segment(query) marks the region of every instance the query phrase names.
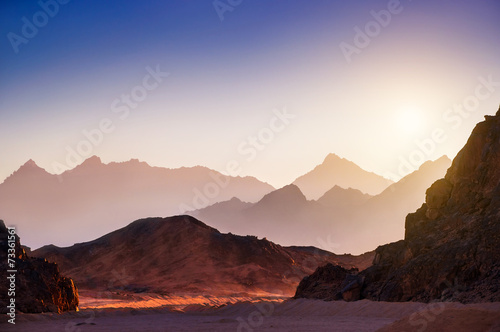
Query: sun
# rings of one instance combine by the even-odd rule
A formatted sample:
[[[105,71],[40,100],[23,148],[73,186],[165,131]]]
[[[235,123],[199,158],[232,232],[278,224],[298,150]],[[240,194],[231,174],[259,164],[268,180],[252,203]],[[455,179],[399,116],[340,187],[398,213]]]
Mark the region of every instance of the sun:
[[[420,108],[414,105],[410,105],[408,106],[404,106],[399,109],[397,113],[397,125],[400,130],[408,134],[414,134],[422,129],[424,123],[422,115],[422,112]]]

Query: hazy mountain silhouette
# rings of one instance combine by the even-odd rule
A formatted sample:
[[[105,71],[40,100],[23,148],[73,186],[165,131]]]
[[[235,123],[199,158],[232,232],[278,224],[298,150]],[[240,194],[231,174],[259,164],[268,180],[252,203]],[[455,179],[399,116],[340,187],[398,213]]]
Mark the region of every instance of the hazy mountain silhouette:
[[[418,170],[411,173],[389,187],[380,194],[373,197],[366,202],[363,207],[354,211],[353,219],[359,221],[359,226],[355,226],[352,230],[357,232],[357,239],[361,243],[370,243],[375,246],[395,241],[404,236],[404,227],[401,223],[409,211],[414,210],[421,206],[422,201],[425,197],[426,189],[437,179],[443,177],[447,170],[451,165],[451,161],[446,155],[434,161],[428,161],[421,165]],[[371,250],[376,247],[370,247]]]
[[[249,234],[268,238],[283,245],[310,245],[319,246],[317,235],[321,233],[321,223],[325,220],[327,208],[314,201],[308,201],[297,186],[292,184],[279,189],[266,195],[257,203],[249,204],[233,201],[233,203],[221,204],[196,211],[187,212],[192,215],[203,220],[224,232],[231,232],[239,234]],[[326,248],[322,248],[331,250],[334,248]]]
[[[359,190],[351,188],[345,189],[335,185],[335,186],[318,199],[317,202],[325,206],[340,208],[348,208],[360,206],[374,196],[363,193]]]
[[[371,196],[356,189],[344,189],[336,185],[316,201],[307,199],[296,184],[289,185],[268,194],[255,204],[245,203],[235,199],[189,213],[226,232],[234,232],[240,234],[250,234],[268,238],[277,243],[284,245],[310,245],[336,252],[360,253],[372,250],[381,244],[395,241],[403,236],[404,228],[400,221],[407,213],[409,207],[417,209],[425,195],[426,188],[445,173],[451,162],[446,156],[434,161],[426,162],[417,170],[394,184],[378,195]]]
[[[17,227],[27,245],[36,247],[49,243],[68,245],[97,237],[104,232],[111,231],[123,226],[130,220],[148,216],[162,216],[175,215],[184,211],[198,208],[235,197],[254,203],[275,188],[252,177],[229,177],[205,167],[198,166],[189,168],[170,169],[150,166],[146,163],[133,159],[127,162],[103,164],[99,158],[94,156],[73,169],[59,176],[50,174],[30,160],[0,184],[0,209],[2,218]]]
[[[213,296],[242,294],[259,295],[293,295],[295,288],[302,277],[311,272],[318,266],[330,262],[350,267],[356,265],[361,268],[369,266],[373,257],[373,252],[360,256],[339,256],[313,247],[282,247],[264,239],[259,239],[253,236],[240,236],[221,233],[217,230],[190,216],[178,216],[166,218],[151,218],[138,220],[125,227],[89,242],[76,244],[66,248],[60,248],[52,245],[43,247],[33,252],[34,256],[44,257],[58,263],[62,272],[72,276],[80,289],[144,291],[165,294],[209,294]]]
[[[394,182],[376,174],[364,170],[354,163],[346,159],[340,157],[334,154],[329,154],[320,165],[316,166],[313,170],[297,178],[293,183],[298,186],[308,199],[318,199],[329,190],[336,185],[343,188],[354,188],[366,193],[373,195],[378,194]]]

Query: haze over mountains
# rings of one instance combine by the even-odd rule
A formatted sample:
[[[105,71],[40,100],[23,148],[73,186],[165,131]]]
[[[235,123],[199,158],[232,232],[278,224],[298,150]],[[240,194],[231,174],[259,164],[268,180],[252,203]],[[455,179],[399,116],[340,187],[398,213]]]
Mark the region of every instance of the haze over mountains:
[[[191,216],[141,219],[95,240],[63,248],[48,244],[30,254],[56,262],[64,275],[74,279],[80,288],[91,291],[111,291],[123,296],[145,292],[166,295],[197,295],[250,297],[287,296],[304,297],[351,301],[364,298],[381,301],[424,301],[450,299],[465,302],[498,301],[498,222],[500,197],[498,163],[500,156],[500,110],[496,116],[487,116],[486,121],[478,124],[466,145],[457,156],[443,178],[433,182],[425,192],[425,203],[406,218],[404,240],[379,246],[376,250],[359,256],[339,255],[313,247],[281,246],[265,238],[224,234]],[[282,231],[304,232],[305,217],[319,224],[305,224],[310,228],[322,231],[322,212],[329,216],[333,211],[355,218],[362,214],[372,221],[352,226],[376,236],[376,227],[399,207],[411,206],[420,195],[407,187],[419,187],[448,166],[451,160],[444,157],[424,163],[418,170],[392,185],[377,196],[371,196],[355,189],[344,189],[336,185],[316,201],[307,199],[297,186],[292,184],[268,193],[256,203],[246,203],[236,198],[207,207],[197,212],[214,213],[224,210],[232,217],[251,216],[245,226],[255,227],[270,235],[279,216],[288,223],[281,226]],[[344,223],[337,231],[349,233],[350,228]],[[391,213],[384,213],[383,204],[393,206]],[[355,234],[346,234],[347,238],[358,242]]]
[[[373,197],[355,188],[359,183],[356,176],[368,179],[369,186],[361,186],[365,190],[382,187],[390,181],[363,170],[351,162],[331,154],[325,158],[325,162],[294,182],[311,189],[322,178],[333,185],[316,201],[310,201],[295,184],[276,190],[270,185],[251,177],[230,177],[202,166],[174,169],[152,167],[135,159],[126,162],[105,164],[97,157],[91,157],[75,168],[60,175],[53,175],[40,168],[31,160],[22,166],[0,185],[0,208],[3,218],[12,224],[17,225],[26,245],[36,248],[49,243],[66,246],[78,242],[87,241],[126,225],[129,220],[152,216],[169,216],[191,211],[193,215],[224,232],[264,237],[283,245],[314,245],[330,251],[337,250],[359,254],[374,249],[377,245],[402,237],[403,228],[397,221],[410,209],[417,208],[425,189],[433,180],[442,176],[450,161],[446,158],[424,164],[421,169],[392,185],[379,195]],[[385,228],[371,224],[367,226],[366,216],[378,211]],[[321,192],[325,189],[323,183],[316,192]],[[340,187],[348,184],[348,190]]]
[[[70,245],[77,242],[93,239],[103,234],[124,226],[128,221],[148,216],[166,216],[180,214],[183,210],[197,208],[236,197],[253,203],[274,189],[271,185],[262,182],[252,177],[229,177],[205,167],[198,166],[189,168],[170,169],[150,166],[146,163],[133,159],[128,162],[103,164],[99,158],[94,156],[73,169],[59,176],[48,173],[31,160],[22,166],[0,185],[0,209],[3,219],[11,225],[17,225],[24,242],[27,246],[37,247],[50,243],[61,245]]]
[[[255,204],[243,202],[236,198],[196,211],[189,213],[222,231],[261,236],[283,245],[313,245],[329,251],[358,254],[375,249],[378,245],[398,240],[404,236],[404,226],[401,222],[409,210],[418,208],[425,196],[425,190],[438,178],[443,176],[451,163],[450,159],[444,156],[437,160],[424,163],[418,170],[408,175],[376,196],[371,196],[356,189],[344,189],[336,185],[316,201],[307,199],[298,186],[291,184],[268,194]]]

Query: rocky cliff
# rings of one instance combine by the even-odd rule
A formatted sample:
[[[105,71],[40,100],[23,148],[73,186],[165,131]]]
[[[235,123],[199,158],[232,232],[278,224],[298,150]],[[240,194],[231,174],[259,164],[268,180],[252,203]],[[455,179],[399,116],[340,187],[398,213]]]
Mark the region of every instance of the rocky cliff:
[[[11,286],[10,280],[4,278],[0,284],[0,312],[5,314],[11,298],[15,298],[15,308],[19,311],[26,313],[55,312],[59,312],[77,310],[79,302],[77,287],[74,284],[72,279],[61,276],[57,264],[49,262],[42,258],[37,258],[29,257],[25,250],[20,244],[20,240],[18,236],[10,233],[2,220],[0,220],[0,268],[2,271],[13,270],[18,272],[12,273],[15,277],[15,287]],[[8,252],[11,248],[15,249],[15,256],[13,266],[8,266],[8,262],[7,258]],[[13,291],[12,296],[8,296],[9,291]]]
[[[500,301],[500,109],[495,116],[486,116],[486,120],[475,127],[467,143],[454,160],[445,177],[437,181],[427,190],[425,203],[414,213],[409,214],[406,219],[404,240],[378,247],[372,266],[358,274],[354,272],[348,273],[348,278],[355,278],[361,285],[359,295],[351,299],[363,298],[382,301],[412,301],[451,300],[465,303],[491,301]],[[342,294],[350,289],[341,288],[337,279],[338,286],[333,292]],[[311,292],[298,292],[295,297],[310,297]]]

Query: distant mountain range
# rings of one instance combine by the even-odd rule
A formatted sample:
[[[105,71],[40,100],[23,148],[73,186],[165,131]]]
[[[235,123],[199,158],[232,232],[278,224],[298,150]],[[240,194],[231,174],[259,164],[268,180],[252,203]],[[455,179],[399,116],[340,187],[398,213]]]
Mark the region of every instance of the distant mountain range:
[[[321,165],[294,181],[292,185],[276,190],[270,185],[252,177],[231,177],[202,166],[173,169],[154,167],[135,159],[125,162],[105,164],[95,155],[74,168],[59,175],[50,174],[30,160],[0,184],[0,216],[11,225],[16,225],[25,244],[35,248],[49,243],[66,246],[78,242],[90,240],[124,226],[127,221],[150,216],[170,216],[192,211],[193,215],[222,231],[245,235],[250,234],[268,238],[283,245],[310,245],[319,246],[326,250],[360,253],[402,236],[402,226],[396,222],[411,208],[417,208],[426,187],[434,180],[442,176],[448,165],[446,159],[423,165],[420,170],[387,188],[391,181],[365,171],[351,162],[330,153]],[[365,216],[376,212],[384,227],[370,225]],[[310,200],[302,190],[320,195],[316,201]],[[373,197],[365,192],[378,192],[388,188],[380,194]],[[367,235],[369,239],[358,242]]]
[[[272,241],[285,245],[313,245],[329,251],[359,253],[372,250],[381,244],[399,240],[404,234],[404,226],[401,222],[409,210],[418,208],[425,196],[425,190],[436,179],[444,175],[451,162],[446,156],[434,161],[427,161],[416,171],[395,183],[378,195],[371,196],[353,188],[344,189],[336,185],[317,200],[308,200],[297,185],[291,184],[266,195],[256,203],[247,203],[235,198],[189,213],[198,218],[223,231],[269,237]]]
[[[126,162],[103,164],[99,158],[94,156],[88,159],[75,168],[58,176],[50,174],[30,160],[22,166],[0,185],[0,217],[10,225],[16,225],[24,243],[29,246],[36,247],[49,243],[68,245],[85,240],[94,239],[102,234],[124,226],[128,221],[148,216],[166,216],[179,214],[186,210],[199,208],[234,197],[238,197],[246,201],[255,202],[274,189],[271,185],[262,182],[252,177],[229,177],[208,168],[199,166],[188,168],[170,169],[152,166],[134,159]]]
[[[356,266],[362,269],[368,267],[373,259],[373,252],[359,256],[337,255],[312,247],[283,247],[264,239],[259,239],[253,236],[240,236],[221,233],[215,229],[190,216],[178,216],[167,218],[151,218],[138,220],[125,227],[103,236],[91,242],[81,243],[65,248],[61,248],[51,245],[43,247],[31,253],[33,256],[45,258],[58,264],[62,273],[72,277],[79,288],[83,289],[140,292],[148,292],[162,294],[208,294],[212,296],[227,295],[241,295],[248,296],[277,295],[292,296],[301,278],[310,273],[319,266],[329,262],[351,268]]]

